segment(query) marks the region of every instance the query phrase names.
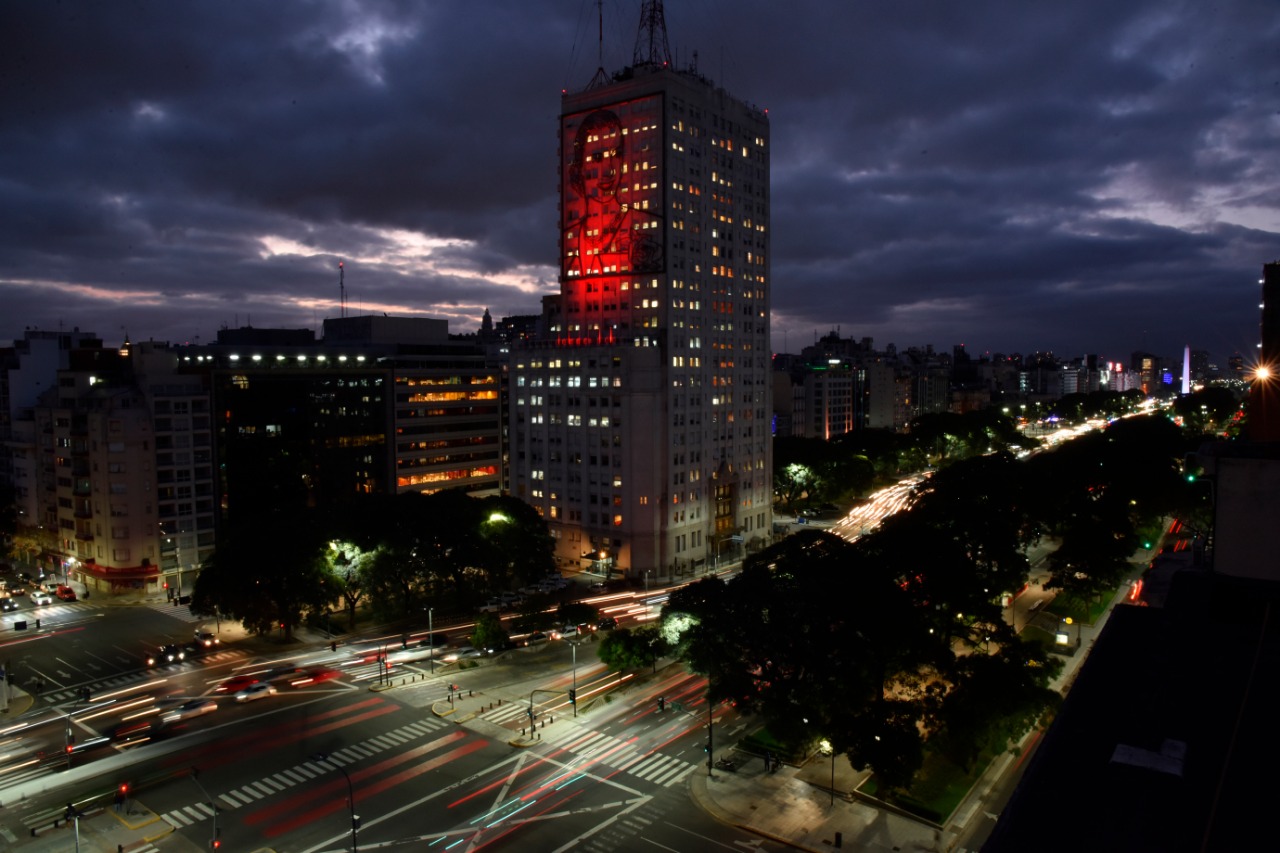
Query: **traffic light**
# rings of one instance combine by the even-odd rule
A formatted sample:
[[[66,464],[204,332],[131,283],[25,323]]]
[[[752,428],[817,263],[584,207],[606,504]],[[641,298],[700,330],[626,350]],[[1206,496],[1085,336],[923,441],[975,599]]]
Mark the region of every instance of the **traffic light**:
[[[665,698],[661,696],[657,698],[658,711],[662,713],[665,709]]]
[[[352,815],[352,829],[359,830],[361,826],[361,819],[359,815]]]
[[[65,747],[65,751],[69,756],[73,752],[74,748],[74,743],[68,743]]]
[[[129,790],[129,786],[127,782],[123,783],[120,783],[118,787],[118,792],[121,797],[127,797]]]
[[[570,704],[576,704],[576,689],[570,688],[568,693]]]

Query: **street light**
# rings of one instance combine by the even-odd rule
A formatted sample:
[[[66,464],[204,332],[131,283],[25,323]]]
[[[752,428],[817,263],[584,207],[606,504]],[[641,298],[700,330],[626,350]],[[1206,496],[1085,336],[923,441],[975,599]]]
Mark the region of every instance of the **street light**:
[[[434,664],[435,650],[433,624],[433,608],[428,608],[429,628],[429,649],[430,671],[433,676],[434,673]]]
[[[576,651],[578,644],[577,642],[570,642],[572,653],[573,667],[572,684],[570,693],[571,703],[573,710],[573,716],[577,718],[576,685]]]
[[[360,824],[360,820],[354,809],[354,796],[351,778],[348,772],[339,764],[332,761],[330,755],[326,753],[317,753],[312,756],[313,761],[323,762],[339,770],[346,779],[348,787],[348,796],[351,824],[351,853],[357,853],[357,832]]]
[[[835,754],[834,746],[829,740],[823,739],[820,743],[820,750],[830,756],[831,762],[830,791],[830,804],[834,807],[834,776]]]
[[[199,768],[192,767],[190,777],[200,790],[208,802],[212,811],[212,823],[210,849],[217,849],[220,845],[218,823],[218,807],[216,801],[211,797],[209,793],[198,780]]]

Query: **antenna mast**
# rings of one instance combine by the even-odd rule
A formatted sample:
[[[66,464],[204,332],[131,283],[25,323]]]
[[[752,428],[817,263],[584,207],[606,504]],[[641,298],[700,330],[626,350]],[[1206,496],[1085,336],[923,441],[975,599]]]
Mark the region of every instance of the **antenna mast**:
[[[609,80],[608,76],[603,67],[603,19],[602,4],[603,0],[597,0],[598,24],[598,67],[592,79],[589,83],[586,88],[591,89],[608,84]]]
[[[649,65],[672,66],[664,13],[661,0],[645,0],[642,4],[640,24],[633,56],[633,66]]]
[[[339,271],[340,275],[339,279],[340,297],[340,317],[346,318],[346,298],[344,278],[345,268],[344,261],[339,261]]]

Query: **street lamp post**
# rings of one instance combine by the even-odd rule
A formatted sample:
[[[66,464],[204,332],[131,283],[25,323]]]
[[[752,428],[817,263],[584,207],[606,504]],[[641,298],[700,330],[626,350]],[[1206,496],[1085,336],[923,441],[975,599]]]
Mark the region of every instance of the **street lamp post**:
[[[340,771],[346,779],[348,787],[348,796],[351,825],[351,853],[357,853],[357,833],[360,823],[359,817],[355,812],[354,794],[350,774],[339,764],[332,761],[328,753],[318,753],[312,756],[312,760],[326,763]]]
[[[576,687],[576,656],[577,642],[570,643],[572,649],[573,669],[571,693],[571,703],[573,710],[573,716],[577,718]]]
[[[433,619],[433,608],[428,608],[429,630],[429,649],[430,671],[433,676],[434,673],[434,661],[436,648],[434,642]]]
[[[191,767],[191,778],[200,790],[208,802],[212,811],[212,822],[210,848],[217,849],[219,845],[218,813],[219,813],[216,801],[211,797],[209,793],[198,780],[199,769],[195,767]]]

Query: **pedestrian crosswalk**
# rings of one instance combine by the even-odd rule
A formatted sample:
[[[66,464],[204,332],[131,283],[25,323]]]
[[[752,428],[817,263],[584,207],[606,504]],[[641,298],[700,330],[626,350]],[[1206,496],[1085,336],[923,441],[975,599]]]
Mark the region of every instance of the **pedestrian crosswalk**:
[[[624,741],[611,735],[597,732],[591,732],[569,741],[561,741],[560,747],[591,763],[611,768],[660,787],[667,787],[683,781],[697,766],[682,759],[651,750],[646,751],[634,742]]]
[[[399,748],[447,727],[447,723],[436,718],[428,717],[336,750],[328,755],[326,761],[307,761],[231,790],[216,797],[216,805],[219,810],[238,809],[333,771],[336,766],[351,764],[389,750]],[[178,830],[213,816],[213,807],[208,803],[201,802],[171,810],[162,815],[163,819]]]
[[[54,704],[81,700],[81,691],[85,686],[89,687],[91,697],[111,690],[123,688],[149,680],[153,677],[153,670],[139,671],[101,679],[88,685],[83,684],[59,689],[46,689],[40,696]],[[219,651],[206,653],[198,659],[203,663],[227,663],[243,660],[246,656],[245,651],[225,649]]]
[[[500,725],[510,722],[516,722],[527,723],[530,706],[522,702],[508,702],[480,715],[483,720]]]
[[[188,605],[182,605],[170,600],[160,599],[150,599],[145,602],[145,606],[155,611],[160,612],[182,621],[192,624],[208,621],[210,617],[193,615]]]

